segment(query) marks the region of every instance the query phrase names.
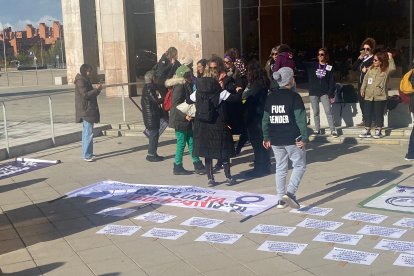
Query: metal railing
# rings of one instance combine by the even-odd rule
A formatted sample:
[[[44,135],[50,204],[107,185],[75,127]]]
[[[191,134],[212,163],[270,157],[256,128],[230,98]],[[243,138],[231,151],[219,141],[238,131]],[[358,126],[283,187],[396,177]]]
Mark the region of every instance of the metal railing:
[[[55,96],[66,94],[74,94],[74,90],[71,91],[54,92],[47,95],[43,95],[23,96],[11,99],[0,100],[2,106],[3,112],[3,120],[5,140],[5,147],[9,158],[10,154],[10,150],[8,122],[8,115],[6,105],[8,103],[17,101],[22,100],[32,100],[36,98],[48,97],[48,107],[50,130],[50,138],[52,141],[53,145],[56,145],[55,136],[55,125],[53,105],[54,105],[53,98]],[[126,122],[126,110],[125,97],[126,99],[125,90],[125,86],[137,85],[143,83],[135,82],[133,83],[104,84],[103,85],[103,89],[110,87],[119,87],[119,94],[121,97],[121,106],[122,118],[123,122]],[[133,98],[129,96],[128,97],[135,106],[137,108],[141,111],[141,107],[135,102]],[[106,99],[110,99],[107,96]]]
[[[11,70],[5,71],[0,71],[0,87],[30,86],[39,85],[55,85],[55,77],[66,77],[66,69],[58,69],[54,68],[52,69],[43,69],[23,70],[19,71],[17,70],[9,71]]]

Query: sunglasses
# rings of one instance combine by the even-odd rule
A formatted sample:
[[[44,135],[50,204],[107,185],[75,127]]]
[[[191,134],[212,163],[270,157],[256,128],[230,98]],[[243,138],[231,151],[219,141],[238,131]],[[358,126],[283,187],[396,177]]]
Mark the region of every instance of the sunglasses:
[[[277,53],[272,53],[271,56],[277,56],[279,54]]]
[[[215,67],[212,66],[208,67],[211,69],[216,69],[218,67],[214,66]]]
[[[369,47],[367,48],[362,48],[362,50],[369,51],[371,50]]]
[[[224,61],[224,64],[231,64],[233,62],[229,61]]]
[[[325,56],[325,54],[323,53],[318,53],[318,56]]]

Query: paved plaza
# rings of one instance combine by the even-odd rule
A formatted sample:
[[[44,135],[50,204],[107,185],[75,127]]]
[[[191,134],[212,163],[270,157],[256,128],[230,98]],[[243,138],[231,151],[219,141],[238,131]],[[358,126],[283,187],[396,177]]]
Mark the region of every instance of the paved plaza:
[[[81,146],[80,142],[58,147],[35,153],[31,157],[52,160],[62,160],[60,164],[13,177],[0,180],[0,267],[5,275],[239,275],[413,275],[414,268],[392,265],[400,253],[373,248],[383,237],[365,235],[357,245],[344,245],[312,241],[321,231],[299,227],[289,236],[277,236],[249,233],[258,224],[276,225],[294,227],[306,218],[335,221],[344,223],[334,232],[355,234],[367,223],[344,220],[343,216],[352,211],[358,211],[389,216],[380,226],[390,227],[401,218],[414,218],[414,214],[403,213],[361,208],[358,203],[387,187],[398,183],[414,187],[413,164],[404,160],[405,147],[338,144],[309,144],[307,149],[308,167],[297,195],[302,204],[334,209],[324,217],[291,213],[289,208],[281,210],[274,208],[241,223],[242,216],[236,212],[226,213],[222,212],[154,205],[138,209],[138,204],[82,198],[69,198],[48,202],[78,188],[107,179],[130,183],[143,184],[192,185],[206,187],[206,177],[197,175],[183,176],[174,176],[172,172],[175,144],[170,138],[161,138],[159,154],[168,157],[165,161],[158,163],[145,162],[147,139],[138,137],[97,137],[95,141],[96,162],[91,163],[83,162],[80,156]],[[264,194],[275,194],[274,175],[256,179],[244,179],[242,172],[250,169],[248,164],[252,162],[252,148],[246,146],[239,157],[232,160],[232,171],[239,183],[231,187],[220,184],[214,189],[250,192]],[[334,247],[343,248],[380,254],[371,266],[323,259]],[[300,255],[259,251],[257,249],[265,240],[309,244]],[[235,244],[221,244],[193,241],[206,231],[243,235]],[[176,240],[170,240],[141,237],[153,227],[188,230],[187,234]],[[143,227],[131,236],[100,235],[95,233],[109,224]],[[225,220],[213,230],[179,225],[190,217],[201,217]],[[135,216],[153,211],[177,216],[164,224],[135,220]],[[109,207],[137,208],[136,212],[122,218],[99,215],[95,213]],[[414,229],[406,228],[407,232],[398,240],[414,241]],[[193,168],[188,154],[184,159],[184,168]],[[219,182],[225,180],[222,172],[215,177]]]

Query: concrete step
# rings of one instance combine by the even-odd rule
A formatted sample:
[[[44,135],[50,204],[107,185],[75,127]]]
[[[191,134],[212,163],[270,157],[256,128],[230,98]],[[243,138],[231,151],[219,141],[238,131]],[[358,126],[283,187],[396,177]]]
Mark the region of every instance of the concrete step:
[[[396,136],[398,135],[390,136],[385,136],[379,139],[369,138],[359,138],[358,136],[354,136],[342,135],[336,138],[332,137],[329,135],[318,135],[316,136],[310,135],[309,140],[313,143],[326,143],[349,144],[358,144],[381,145],[408,145],[409,141],[409,137],[403,136]]]

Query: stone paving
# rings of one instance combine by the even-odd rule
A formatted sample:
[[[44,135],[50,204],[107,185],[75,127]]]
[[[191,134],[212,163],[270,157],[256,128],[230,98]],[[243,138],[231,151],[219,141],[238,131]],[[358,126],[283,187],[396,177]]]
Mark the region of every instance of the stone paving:
[[[183,176],[173,176],[172,169],[175,147],[174,140],[162,138],[158,154],[168,157],[162,163],[150,163],[145,161],[147,139],[138,137],[100,137],[95,139],[96,162],[88,163],[80,159],[80,142],[39,152],[30,156],[50,160],[59,159],[64,163],[10,178],[0,180],[0,267],[5,275],[239,275],[413,275],[414,269],[392,265],[400,253],[373,249],[382,237],[365,235],[356,246],[324,243],[311,241],[320,231],[298,227],[291,235],[284,237],[248,233],[258,224],[295,226],[306,218],[311,218],[344,222],[335,232],[354,234],[367,223],[346,221],[341,217],[352,210],[390,216],[380,225],[390,227],[399,219],[405,217],[414,218],[414,214],[408,214],[362,208],[357,204],[386,187],[404,180],[402,184],[414,186],[413,163],[403,160],[406,148],[401,146],[378,146],[339,144],[308,144],[308,168],[297,195],[300,201],[306,205],[314,204],[334,210],[324,217],[290,213],[290,208],[280,210],[273,208],[240,224],[241,215],[233,212],[227,213],[156,205],[140,209],[125,218],[105,217],[94,213],[112,206],[135,208],[137,204],[79,198],[62,199],[51,203],[47,202],[73,190],[103,180],[110,179],[129,183],[146,184],[191,185],[206,187],[206,177],[197,175]],[[232,160],[232,172],[239,181],[237,185],[230,187],[219,185],[216,189],[275,194],[274,175],[249,180],[243,179],[242,172],[249,169],[248,165],[252,160],[252,148],[246,147],[239,157]],[[344,248],[380,254],[371,266],[340,262],[323,259],[334,246]],[[266,240],[309,244],[300,255],[264,252],[256,249]],[[232,245],[199,242],[193,241],[206,231],[242,234],[241,238]],[[183,229],[189,232],[176,241],[148,238],[140,236],[154,227]],[[100,235],[95,233],[108,224],[132,225],[143,226],[140,230],[131,236]],[[184,221],[193,216],[221,219],[225,222],[210,230],[179,225]],[[136,216],[153,210],[177,216],[172,220],[163,224],[134,220]],[[414,229],[409,229],[399,240],[414,241]],[[184,159],[184,166],[189,169],[193,166],[188,154]],[[222,172],[216,176],[218,181],[224,181],[224,176]]]

